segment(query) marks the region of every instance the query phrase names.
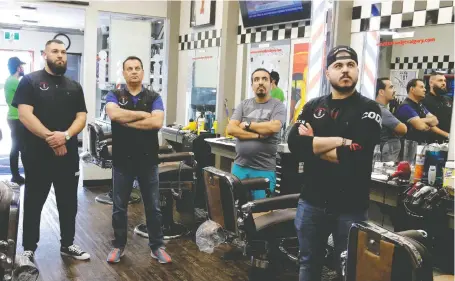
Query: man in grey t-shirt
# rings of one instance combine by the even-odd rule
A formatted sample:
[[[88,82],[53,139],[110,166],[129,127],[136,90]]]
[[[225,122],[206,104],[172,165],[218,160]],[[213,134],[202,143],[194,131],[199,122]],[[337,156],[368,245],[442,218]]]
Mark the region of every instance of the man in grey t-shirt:
[[[378,78],[376,86],[376,101],[380,106],[382,117],[382,126],[380,139],[381,143],[382,161],[386,162],[391,161],[396,161],[398,157],[401,147],[400,136],[404,136],[407,132],[407,126],[401,122],[388,110],[387,106],[395,97],[395,92],[392,83],[389,78]]]
[[[255,70],[252,74],[251,79],[253,92],[255,93],[255,98],[248,99],[243,101],[238,105],[233,114],[228,125],[227,133],[237,138],[236,147],[236,155],[232,172],[236,176],[240,179],[264,177],[270,179],[270,188],[273,192],[276,182],[276,164],[277,146],[280,141],[279,134],[286,118],[286,110],[284,104],[270,96],[271,82],[270,73],[265,69],[260,68]],[[265,192],[263,191],[253,191],[253,199],[265,198]]]

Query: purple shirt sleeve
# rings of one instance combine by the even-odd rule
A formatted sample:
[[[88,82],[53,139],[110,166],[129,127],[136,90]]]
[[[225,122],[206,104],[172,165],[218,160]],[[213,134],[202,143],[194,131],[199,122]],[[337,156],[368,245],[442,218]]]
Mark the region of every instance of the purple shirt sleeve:
[[[109,92],[106,97],[106,104],[110,102],[117,104],[118,104],[118,100],[114,93],[113,92]]]
[[[157,97],[153,103],[151,108],[151,112],[152,112],[156,110],[164,111],[164,107],[163,102],[161,96],[160,96],[158,97]]]
[[[400,107],[396,114],[399,120],[406,123],[413,118],[420,116],[417,113],[410,105],[406,104]]]

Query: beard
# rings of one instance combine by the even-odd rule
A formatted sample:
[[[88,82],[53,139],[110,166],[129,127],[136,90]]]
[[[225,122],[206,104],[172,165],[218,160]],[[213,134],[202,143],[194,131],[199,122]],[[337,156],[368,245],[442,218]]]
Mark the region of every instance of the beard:
[[[66,62],[62,65],[58,65],[52,61],[48,59],[47,60],[47,64],[49,68],[53,73],[57,75],[61,75],[65,74],[67,67],[67,62]]]
[[[266,93],[264,92],[260,92],[256,93],[256,96],[260,98],[264,98],[266,95]]]
[[[346,78],[350,78],[352,81],[352,85],[348,86],[340,86],[340,85],[337,80],[337,82],[330,81],[331,86],[337,91],[340,93],[351,93],[355,88],[357,83],[357,79],[355,80],[348,76],[344,76],[339,80]]]
[[[437,86],[433,86],[433,88],[434,92],[438,95],[443,95],[447,94],[448,90],[447,92],[447,88],[441,88]]]
[[[25,76],[24,75],[24,71],[20,71],[19,73],[19,77]]]

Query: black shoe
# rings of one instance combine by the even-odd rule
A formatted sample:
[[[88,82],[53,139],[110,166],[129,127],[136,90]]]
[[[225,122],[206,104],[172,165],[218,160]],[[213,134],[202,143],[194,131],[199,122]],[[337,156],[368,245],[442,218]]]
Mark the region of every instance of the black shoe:
[[[149,237],[147,228],[146,224],[140,224],[136,226],[134,230],[134,233],[137,234],[142,237],[147,238]]]
[[[19,185],[21,185],[25,183],[25,179],[21,176],[20,175],[18,176],[14,176],[11,178],[11,182],[15,183]]]
[[[87,253],[83,251],[82,251],[80,247],[76,245],[72,245],[68,247],[61,247],[61,249],[60,250],[62,255],[73,257],[74,259],[81,260],[85,260],[90,259],[90,255]]]

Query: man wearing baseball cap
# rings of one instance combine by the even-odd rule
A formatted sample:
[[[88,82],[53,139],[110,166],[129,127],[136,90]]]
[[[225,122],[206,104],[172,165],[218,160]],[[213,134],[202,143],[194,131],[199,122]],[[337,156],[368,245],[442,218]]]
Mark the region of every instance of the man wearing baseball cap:
[[[332,233],[335,245],[335,253],[338,265],[340,255],[347,247],[349,229],[352,223],[365,220],[369,201],[369,185],[371,177],[374,146],[380,142],[381,112],[376,102],[363,96],[355,89],[358,79],[358,61],[356,52],[348,46],[337,46],[328,53],[326,76],[331,85],[331,93],[308,101],[300,113],[288,137],[289,148],[293,155],[305,163],[305,181],[301,193],[295,221],[299,242],[300,258],[300,281],[320,281],[328,237]]]
[[[24,178],[20,175],[19,170],[19,154],[21,150],[21,132],[24,129],[22,124],[19,120],[18,112],[17,108],[13,107],[11,104],[19,84],[19,78],[24,75],[24,70],[22,66],[26,63],[22,61],[17,57],[11,57],[8,61],[8,68],[11,75],[7,79],[5,83],[4,89],[6,101],[8,105],[7,121],[11,131],[11,136],[12,142],[10,154],[10,167],[12,176],[11,181],[20,185],[25,182]]]

